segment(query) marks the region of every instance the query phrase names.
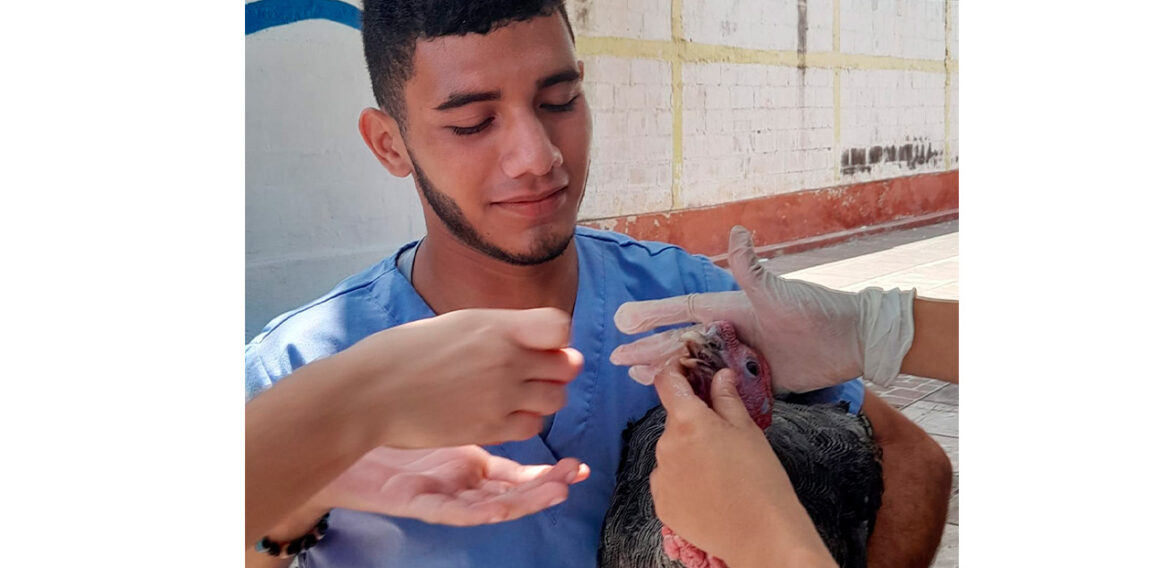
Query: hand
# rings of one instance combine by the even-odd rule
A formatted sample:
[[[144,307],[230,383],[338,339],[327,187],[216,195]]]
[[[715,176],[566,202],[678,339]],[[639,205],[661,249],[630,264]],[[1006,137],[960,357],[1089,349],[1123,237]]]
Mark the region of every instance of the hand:
[[[783,278],[765,269],[754,251],[750,233],[738,225],[729,237],[729,266],[742,291],[700,294],[624,304],[613,317],[620,331],[631,335],[669,324],[726,320],[733,322],[740,337],[764,355],[772,369],[773,386],[776,393],[810,391],[835,385],[862,376],[883,386],[894,380],[913,338],[912,291],[869,289],[856,293],[836,291],[818,284]],[[671,357],[681,355],[683,347],[678,338],[685,330],[670,330],[614,349],[610,359],[614,364],[631,366],[630,376],[647,385]]]
[[[339,354],[361,379],[350,398],[364,422],[378,427],[377,442],[400,448],[442,447],[469,444],[490,444],[526,439],[540,433],[543,415],[553,414],[566,403],[566,385],[582,370],[583,356],[569,347],[570,319],[564,312],[550,308],[523,310],[462,310],[406,324],[373,335]]]
[[[803,562],[794,565],[809,565],[808,558],[815,558],[823,565],[834,565],[812,522],[797,497],[786,472],[763,433],[750,417],[737,392],[733,373],[725,368],[715,375],[710,409],[696,394],[675,365],[671,365],[657,376],[654,383],[667,413],[665,429],[656,447],[657,466],[650,476],[651,492],[658,517],[675,533],[706,552],[725,561],[731,566],[763,566],[788,565],[787,559],[804,558]]]
[[[431,523],[464,526],[503,522],[519,518],[563,502],[568,496],[568,486],[584,480],[589,476],[589,468],[574,458],[563,459],[555,465],[526,466],[491,454],[476,445],[428,450],[400,450],[382,446],[369,452],[311,499],[304,508],[312,512],[298,517],[315,519],[329,509],[335,507],[417,519]]]

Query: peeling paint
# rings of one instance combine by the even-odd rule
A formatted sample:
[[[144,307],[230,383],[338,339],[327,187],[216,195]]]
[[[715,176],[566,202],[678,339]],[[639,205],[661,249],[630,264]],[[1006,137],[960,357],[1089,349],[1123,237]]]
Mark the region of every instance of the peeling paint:
[[[592,221],[602,230],[611,231],[615,231],[618,223],[616,218],[609,218],[607,219],[603,219]]]

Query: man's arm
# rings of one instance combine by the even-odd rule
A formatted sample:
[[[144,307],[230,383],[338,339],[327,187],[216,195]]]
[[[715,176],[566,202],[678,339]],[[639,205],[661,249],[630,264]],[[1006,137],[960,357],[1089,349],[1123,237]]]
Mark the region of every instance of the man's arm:
[[[349,394],[358,375],[348,358],[338,355],[306,365],[248,403],[245,408],[246,470],[245,474],[246,540],[251,544],[266,534],[275,539],[279,536],[268,532],[372,448],[380,443],[367,421],[353,419],[358,413]],[[298,537],[312,527],[318,519],[304,520],[305,527],[286,527],[286,530],[306,529],[289,537]]]
[[[589,473],[576,460],[564,459],[556,466],[525,466],[473,449],[452,447],[478,443],[489,444],[529,438],[540,431],[541,415],[553,413],[564,405],[565,387],[581,370],[582,356],[567,346],[570,321],[568,315],[555,310],[464,310],[378,332],[340,353],[301,367],[246,405],[246,544],[250,548],[263,534],[278,542],[305,534],[329,508],[335,506],[416,518],[443,524],[476,524],[509,520],[541,509]],[[465,470],[476,472],[437,486],[450,489],[446,493],[430,484],[393,484],[399,473],[407,471],[409,477],[430,479]],[[401,448],[442,447],[422,454],[380,447],[384,444]],[[408,471],[419,464],[430,464],[430,469]],[[484,487],[495,488],[494,492],[473,492]],[[487,392],[488,396],[465,396],[473,392]]]
[[[873,533],[868,542],[868,565],[875,568],[912,568],[929,566],[939,544],[945,525],[952,483],[952,466],[945,452],[925,431],[867,389],[862,408],[873,426],[874,438],[882,452],[884,490]]]
[[[901,372],[918,376],[933,378],[957,384],[959,377],[958,361],[959,355],[958,321],[959,317],[959,301],[924,298],[918,297],[913,303],[914,335],[912,345],[902,361]]]

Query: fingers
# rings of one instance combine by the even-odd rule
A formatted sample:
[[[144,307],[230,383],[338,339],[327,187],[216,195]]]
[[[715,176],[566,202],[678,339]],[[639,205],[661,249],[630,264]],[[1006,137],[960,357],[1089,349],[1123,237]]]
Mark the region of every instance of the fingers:
[[[523,410],[510,413],[505,419],[500,431],[504,437],[502,440],[492,440],[492,444],[510,441],[515,441],[526,440],[540,433],[543,426],[543,418],[541,414]]]
[[[567,398],[567,390],[564,384],[552,381],[536,380],[530,380],[519,385],[520,394],[517,400],[518,410],[528,411],[541,415],[547,415],[555,413],[565,405]]]
[[[754,291],[759,290],[769,274],[756,254],[751,233],[744,227],[737,225],[731,231],[729,237],[729,244],[728,263],[732,273],[740,287],[750,294]]]
[[[439,507],[429,522],[439,522],[444,524],[471,525],[502,522],[516,519],[561,503],[568,498],[569,485],[582,481],[589,476],[589,468],[574,458],[563,459],[554,466],[525,466],[500,457],[488,465],[490,472],[499,476],[491,475],[479,486],[463,490],[452,496],[436,495],[431,499],[432,504]]]
[[[527,378],[545,380],[560,383],[567,383],[573,380],[583,369],[584,359],[582,354],[574,348],[562,348],[554,350],[528,353],[526,361],[525,371]]]
[[[649,386],[653,385],[654,377],[662,370],[660,366],[652,365],[638,365],[630,367],[628,373],[631,378],[637,382],[643,385]]]
[[[486,478],[516,484],[527,482],[537,478],[553,469],[553,465],[522,465],[512,460],[490,454],[485,460],[483,473]],[[572,458],[567,458],[561,462],[566,462]]]
[[[540,482],[517,488],[502,494],[469,503],[468,508],[473,513],[483,511],[479,519],[484,523],[502,522],[516,519],[562,503],[568,498],[568,485],[560,481],[542,480]]]
[[[638,333],[666,325],[694,322],[707,323],[728,317],[727,311],[743,304],[740,300],[742,293],[734,291],[685,295],[658,300],[627,302],[622,305],[614,315],[614,321],[619,330],[627,334]]]
[[[733,425],[742,426],[755,426],[737,390],[735,373],[728,369],[720,369],[713,378],[712,401],[712,407],[715,412]]]
[[[537,350],[551,350],[564,348],[569,345],[571,326],[571,317],[561,310],[553,308],[536,308],[524,310],[493,310],[493,315],[509,336],[521,347]]]
[[[681,356],[686,353],[686,348],[680,337],[685,333],[702,329],[699,325],[670,330],[645,337],[631,343],[624,344],[614,349],[610,356],[611,363],[618,365],[625,365],[629,366],[638,365],[659,364],[671,358]],[[642,384],[650,384],[649,380]]]

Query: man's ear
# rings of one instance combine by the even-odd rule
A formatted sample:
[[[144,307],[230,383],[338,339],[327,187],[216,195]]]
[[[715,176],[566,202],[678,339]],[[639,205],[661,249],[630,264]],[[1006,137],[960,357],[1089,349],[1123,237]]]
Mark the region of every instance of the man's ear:
[[[413,165],[407,152],[401,130],[397,121],[382,110],[374,108],[366,108],[360,114],[358,127],[363,139],[368,146],[387,171],[397,177],[405,177],[413,173]]]

